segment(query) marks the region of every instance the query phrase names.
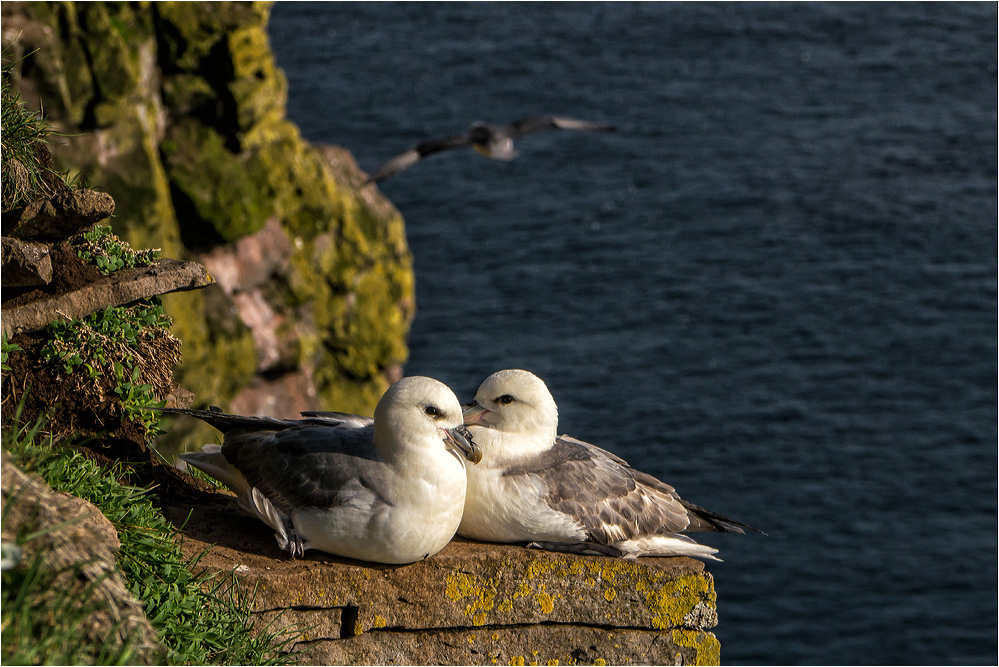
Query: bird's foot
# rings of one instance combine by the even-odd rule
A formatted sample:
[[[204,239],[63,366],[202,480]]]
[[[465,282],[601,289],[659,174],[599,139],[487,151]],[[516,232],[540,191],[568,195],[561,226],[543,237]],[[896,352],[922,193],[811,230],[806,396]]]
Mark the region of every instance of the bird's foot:
[[[291,531],[285,548],[289,555],[293,559],[303,557],[306,549],[305,541],[295,532]]]

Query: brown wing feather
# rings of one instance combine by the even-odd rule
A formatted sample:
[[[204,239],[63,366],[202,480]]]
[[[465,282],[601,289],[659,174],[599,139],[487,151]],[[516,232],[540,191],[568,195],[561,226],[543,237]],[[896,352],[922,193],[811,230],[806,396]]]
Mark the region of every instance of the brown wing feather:
[[[507,475],[530,473],[541,477],[548,488],[547,502],[552,508],[567,514],[580,523],[588,533],[590,540],[602,544],[610,544],[644,535],[680,532],[688,526],[687,512],[671,487],[631,468],[620,458],[596,446],[565,436],[559,436],[553,447],[524,465],[508,470]]]

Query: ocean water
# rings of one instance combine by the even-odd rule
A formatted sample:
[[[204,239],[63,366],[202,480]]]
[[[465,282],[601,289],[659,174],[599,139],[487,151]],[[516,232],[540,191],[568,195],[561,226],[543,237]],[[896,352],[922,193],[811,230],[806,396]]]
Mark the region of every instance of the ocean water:
[[[290,83],[289,116],[313,142],[345,145],[367,171],[423,139],[459,132],[476,119],[499,123],[542,112],[616,124],[616,134],[545,132],[522,138],[513,162],[492,162],[468,150],[436,154],[380,185],[405,216],[417,276],[417,306],[406,372],[441,378],[465,401],[488,374],[510,366],[530,369],[546,380],[560,406],[560,430],[604,447],[675,486],[684,498],[758,527],[770,534],[703,536],[726,561],[707,565],[717,584],[723,662],[734,664],[995,664],[997,657],[997,4],[496,4],[276,3],[271,22],[272,44]]]

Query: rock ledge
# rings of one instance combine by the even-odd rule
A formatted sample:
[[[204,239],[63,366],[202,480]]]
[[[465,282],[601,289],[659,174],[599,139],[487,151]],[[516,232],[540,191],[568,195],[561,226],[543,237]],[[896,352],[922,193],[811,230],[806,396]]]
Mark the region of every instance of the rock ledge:
[[[235,572],[246,591],[255,591],[254,614],[259,626],[305,630],[290,650],[300,664],[717,664],[721,647],[710,630],[717,622],[714,581],[702,562],[687,558],[625,560],[534,551],[515,546],[474,543],[458,539],[426,561],[404,566],[370,565],[310,551],[304,560],[290,561],[281,554],[268,528],[242,513],[229,495],[206,493],[198,505],[166,508],[167,516],[183,526],[185,551],[192,555],[207,551],[199,563],[207,568]]]

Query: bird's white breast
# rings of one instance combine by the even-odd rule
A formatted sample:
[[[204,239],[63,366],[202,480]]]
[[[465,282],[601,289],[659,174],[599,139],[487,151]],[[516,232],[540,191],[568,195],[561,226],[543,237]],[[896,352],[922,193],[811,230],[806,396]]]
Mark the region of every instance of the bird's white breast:
[[[307,540],[309,547],[361,560],[404,563],[420,560],[439,551],[453,537],[460,521],[464,504],[466,484],[464,466],[452,455],[442,450],[440,454],[429,457],[428,465],[407,465],[405,461],[394,467],[391,479],[392,495],[391,500],[376,497],[369,489],[359,490],[344,503],[332,508],[299,508],[292,516],[296,530]]]
[[[467,472],[468,484],[464,512],[457,534],[472,539],[497,542],[548,541],[578,541],[584,539],[586,533],[579,524],[569,516],[550,507],[546,501],[547,487],[539,475],[527,474],[504,476],[505,469],[489,465],[484,462],[476,466],[469,466]]]

